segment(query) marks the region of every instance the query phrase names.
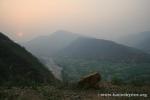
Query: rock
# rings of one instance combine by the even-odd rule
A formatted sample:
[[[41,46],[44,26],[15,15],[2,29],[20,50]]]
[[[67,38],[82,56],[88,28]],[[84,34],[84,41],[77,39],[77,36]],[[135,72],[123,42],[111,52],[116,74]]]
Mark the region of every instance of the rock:
[[[79,80],[78,84],[80,87],[89,88],[98,88],[99,84],[98,86],[99,82],[100,80],[101,82],[101,75],[97,72],[95,73],[93,73],[80,79],[80,82]]]

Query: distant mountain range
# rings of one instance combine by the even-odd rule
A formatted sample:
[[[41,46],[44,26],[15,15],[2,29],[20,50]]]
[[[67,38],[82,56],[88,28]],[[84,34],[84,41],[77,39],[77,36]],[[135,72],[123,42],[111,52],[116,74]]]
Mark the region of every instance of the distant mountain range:
[[[70,45],[70,43],[77,39],[80,35],[74,34],[73,33],[61,30],[59,31],[57,31],[52,34],[53,35],[45,36],[41,36],[36,38],[32,40],[22,44],[24,46],[31,52],[37,56],[51,56],[55,54],[60,50],[61,50],[69,45]]]
[[[58,55],[71,57],[78,58],[91,59],[100,60],[116,62],[128,62],[126,63],[133,62],[150,62],[150,56],[147,54],[139,50],[129,47],[116,43],[115,42],[101,39],[97,39],[88,37],[82,37],[80,38],[79,38],[64,49],[58,53]]]
[[[39,57],[39,59],[43,56],[49,57],[47,56],[53,57],[54,61],[60,66],[64,69],[62,71],[63,75],[64,76],[62,76],[65,81],[75,81],[79,80],[79,78],[91,72],[92,71],[97,71],[101,73],[104,80],[111,80],[113,76],[114,77],[118,77],[123,79],[124,80],[128,81],[139,80],[149,81],[148,78],[150,77],[149,73],[150,73],[149,69],[150,63],[150,55],[140,50],[133,48],[111,41],[101,39],[97,39],[85,36],[76,35],[76,34],[64,31],[58,31],[53,34],[49,36],[45,37],[40,37],[36,39],[34,39],[26,43],[25,47],[31,51],[34,54]]]
[[[30,53],[22,47],[11,40],[6,36],[2,33],[0,33],[0,85],[33,85],[43,83],[47,83],[49,84],[53,82],[57,81],[53,76],[49,70],[45,67],[44,66],[44,65],[40,63],[38,59],[36,58]]]
[[[142,32],[137,34],[130,35],[126,37],[123,37],[121,41],[123,44],[133,47],[137,48],[144,51],[148,53],[150,53],[150,47],[149,42],[150,44],[150,31],[144,31],[146,32]]]

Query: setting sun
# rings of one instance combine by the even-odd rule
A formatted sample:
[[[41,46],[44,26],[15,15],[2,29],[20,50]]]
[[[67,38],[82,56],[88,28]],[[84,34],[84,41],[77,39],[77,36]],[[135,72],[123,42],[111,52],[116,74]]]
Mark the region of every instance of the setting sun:
[[[0,28],[2,32],[6,32],[10,33],[13,38],[17,39],[17,41],[29,40],[40,35],[46,35],[55,31],[60,30],[65,30],[82,34],[95,36],[101,38],[111,39],[114,38],[114,39],[124,35],[124,34],[128,34],[135,33],[143,31],[149,31],[150,27],[150,22],[149,17],[150,19],[150,13],[149,9],[150,0],[0,0],[0,21],[1,23]],[[21,39],[17,37],[22,37]],[[21,29],[21,34],[20,32]]]
[[[109,100],[131,99],[138,100],[150,100],[149,93],[150,95],[150,18],[150,0],[0,0],[0,100],[10,100],[10,98],[17,100],[55,100]]]
[[[16,36],[20,38],[22,38],[24,34],[21,32],[17,33],[16,32]]]

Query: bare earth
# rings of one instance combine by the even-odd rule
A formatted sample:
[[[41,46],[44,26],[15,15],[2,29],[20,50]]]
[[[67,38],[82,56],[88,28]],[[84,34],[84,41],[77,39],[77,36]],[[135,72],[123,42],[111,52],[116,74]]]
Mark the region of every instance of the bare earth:
[[[1,87],[0,90],[0,100],[150,100],[150,86],[137,87],[129,86],[104,86],[100,88],[102,89],[96,90],[92,89],[88,90],[74,89],[69,88],[71,89],[58,88],[51,86],[40,86],[38,87],[27,87],[21,88],[15,87],[7,88]],[[130,96],[132,97],[126,96],[112,96],[113,94],[117,95],[117,94],[121,95],[122,94],[137,94],[140,96]]]

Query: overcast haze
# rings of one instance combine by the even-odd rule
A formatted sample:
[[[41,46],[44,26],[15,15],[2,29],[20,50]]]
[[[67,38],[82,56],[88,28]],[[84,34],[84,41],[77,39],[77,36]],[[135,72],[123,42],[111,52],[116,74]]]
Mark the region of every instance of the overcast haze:
[[[29,40],[34,37],[36,37],[40,35],[46,35],[58,30],[63,30],[89,35],[99,36],[100,38],[107,37],[108,39],[113,38],[117,38],[123,35],[128,34],[136,33],[144,31],[150,31],[150,0],[0,0],[0,31],[5,33],[17,41],[20,41]]]

